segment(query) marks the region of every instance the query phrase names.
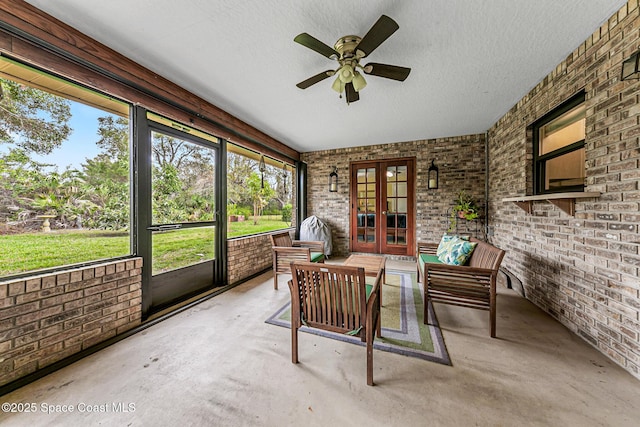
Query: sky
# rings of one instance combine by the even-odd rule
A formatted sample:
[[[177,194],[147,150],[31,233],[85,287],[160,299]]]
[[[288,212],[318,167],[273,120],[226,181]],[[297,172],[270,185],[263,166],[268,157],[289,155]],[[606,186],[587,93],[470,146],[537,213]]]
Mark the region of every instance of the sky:
[[[31,158],[36,161],[43,163],[57,164],[59,173],[63,171],[68,167],[77,169],[81,169],[81,163],[85,163],[86,159],[95,157],[100,151],[96,144],[99,138],[97,133],[98,125],[98,117],[108,116],[110,113],[73,101],[69,101],[71,104],[71,118],[69,122],[72,132],[68,139],[58,148],[48,155],[40,155],[32,154]],[[4,153],[8,152],[10,145],[3,143],[0,147],[0,153]]]

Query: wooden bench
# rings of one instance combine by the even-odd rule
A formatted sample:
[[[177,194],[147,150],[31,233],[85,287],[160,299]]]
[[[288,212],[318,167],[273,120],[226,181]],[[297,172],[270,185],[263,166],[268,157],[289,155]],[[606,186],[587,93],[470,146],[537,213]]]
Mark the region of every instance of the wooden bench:
[[[478,309],[489,310],[490,314],[490,331],[491,337],[496,337],[496,279],[505,251],[477,239],[471,237],[470,242],[478,242],[470,258],[465,265],[460,266],[444,264],[438,258],[436,254],[438,243],[418,242],[418,273],[424,289],[424,323],[428,323],[428,301]]]

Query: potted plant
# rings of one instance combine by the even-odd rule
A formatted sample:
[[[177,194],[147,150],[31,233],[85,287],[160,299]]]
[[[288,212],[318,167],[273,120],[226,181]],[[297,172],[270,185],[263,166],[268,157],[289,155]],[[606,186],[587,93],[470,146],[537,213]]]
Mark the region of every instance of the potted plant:
[[[454,202],[454,205],[451,211],[450,226],[448,231],[452,231],[456,225],[457,219],[475,220],[478,216],[478,212],[479,210],[473,197],[463,190],[461,190],[458,194]]]

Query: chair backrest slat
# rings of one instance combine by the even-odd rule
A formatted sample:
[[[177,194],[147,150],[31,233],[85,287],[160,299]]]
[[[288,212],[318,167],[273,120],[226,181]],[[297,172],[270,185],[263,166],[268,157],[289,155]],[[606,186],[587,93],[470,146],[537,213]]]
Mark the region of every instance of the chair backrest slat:
[[[292,240],[289,232],[288,231],[286,232],[278,233],[270,235],[272,246],[285,247],[292,247]]]
[[[472,254],[468,265],[472,267],[477,267],[490,269],[497,272],[503,258],[505,251],[500,249],[480,240],[471,237],[470,241],[478,243]]]
[[[303,320],[309,323],[324,325],[335,331],[344,332],[352,331],[364,326],[366,309],[366,286],[364,269],[360,267],[328,266],[321,264],[305,262],[292,262],[291,266],[292,270],[293,282],[299,291],[300,299],[300,311]]]

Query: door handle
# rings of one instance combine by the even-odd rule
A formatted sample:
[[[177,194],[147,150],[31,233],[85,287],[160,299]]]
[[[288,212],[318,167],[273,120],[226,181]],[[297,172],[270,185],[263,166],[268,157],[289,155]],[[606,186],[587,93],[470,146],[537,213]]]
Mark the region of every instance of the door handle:
[[[165,225],[153,226],[147,227],[147,230],[152,231],[163,231],[174,230],[182,228],[182,224],[168,224],[170,225]]]
[[[381,212],[383,215],[387,215],[387,211],[383,211]]]

